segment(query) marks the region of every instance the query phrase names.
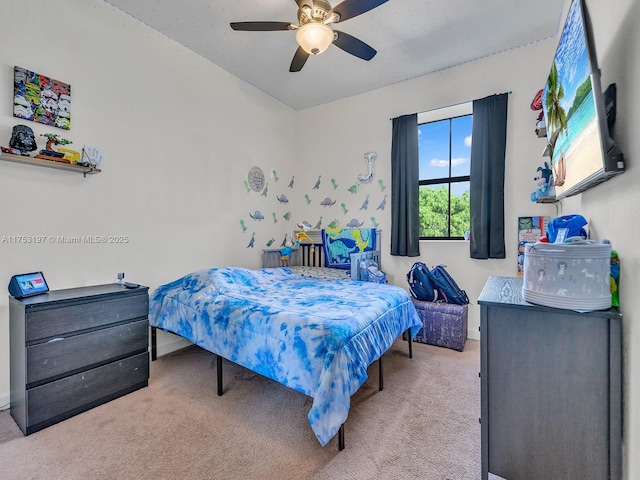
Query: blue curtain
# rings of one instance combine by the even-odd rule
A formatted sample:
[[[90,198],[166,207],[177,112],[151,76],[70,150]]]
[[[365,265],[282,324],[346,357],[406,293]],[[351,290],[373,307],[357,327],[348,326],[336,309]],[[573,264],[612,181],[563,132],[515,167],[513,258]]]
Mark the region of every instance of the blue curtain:
[[[391,194],[391,255],[414,257],[420,255],[419,247],[420,231],[419,204],[419,166],[417,113],[398,117],[392,120],[392,141],[391,164],[392,185]]]
[[[470,257],[477,259],[505,259],[504,222],[504,181],[508,93],[487,97],[473,102],[473,118],[470,181]]]

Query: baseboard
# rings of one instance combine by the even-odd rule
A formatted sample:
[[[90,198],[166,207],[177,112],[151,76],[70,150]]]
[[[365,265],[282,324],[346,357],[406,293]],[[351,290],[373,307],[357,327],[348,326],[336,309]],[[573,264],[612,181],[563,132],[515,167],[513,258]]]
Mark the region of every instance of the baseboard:
[[[8,395],[0,395],[0,411],[7,410],[9,409],[10,405],[10,395],[6,394]]]

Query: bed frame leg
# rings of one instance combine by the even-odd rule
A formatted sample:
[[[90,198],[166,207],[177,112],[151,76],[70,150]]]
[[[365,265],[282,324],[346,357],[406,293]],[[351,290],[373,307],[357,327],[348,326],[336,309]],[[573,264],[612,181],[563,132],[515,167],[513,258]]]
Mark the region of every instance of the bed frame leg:
[[[406,332],[408,343],[409,354],[409,358],[412,358],[412,345],[411,328],[408,328],[407,332]]]
[[[217,392],[218,396],[222,396],[223,394],[223,390],[222,369],[222,358],[220,355],[216,355],[217,378]]]
[[[382,391],[384,387],[383,382],[383,365],[382,356],[381,356],[378,361],[379,367],[379,391]]]
[[[339,451],[340,451],[344,450],[345,446],[344,431],[344,425],[343,423],[340,427],[338,434],[338,441]]]
[[[157,358],[157,328],[152,326],[151,327],[151,361],[155,361]]]

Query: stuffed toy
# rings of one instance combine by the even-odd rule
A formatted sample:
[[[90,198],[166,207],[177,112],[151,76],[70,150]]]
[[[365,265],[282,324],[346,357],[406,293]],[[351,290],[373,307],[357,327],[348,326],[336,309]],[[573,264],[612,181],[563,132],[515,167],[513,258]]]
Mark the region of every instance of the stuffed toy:
[[[280,250],[281,256],[281,260],[285,261],[289,259],[293,251],[293,247],[299,247],[302,241],[308,241],[311,245],[309,252],[314,254],[315,250],[315,245],[313,239],[303,230],[294,232],[296,239],[296,241],[291,244],[286,246]]]
[[[288,261],[290,258],[292,251],[293,250],[291,246],[286,246],[280,250],[281,257],[281,261]]]
[[[549,166],[548,162],[544,162],[544,167],[540,166],[537,169],[537,173],[534,179],[537,186],[536,190],[531,195],[531,201],[536,202],[539,198],[546,197],[555,197],[555,190],[552,170]]]

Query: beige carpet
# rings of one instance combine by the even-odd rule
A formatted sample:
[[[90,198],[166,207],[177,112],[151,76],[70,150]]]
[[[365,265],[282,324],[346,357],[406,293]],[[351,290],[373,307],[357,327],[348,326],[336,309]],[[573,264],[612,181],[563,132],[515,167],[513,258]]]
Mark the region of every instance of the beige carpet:
[[[103,479],[385,479],[474,480],[480,478],[480,423],[479,342],[468,340],[464,352],[414,343],[414,359],[408,359],[406,343],[398,340],[384,356],[384,391],[378,392],[378,362],[369,367],[369,379],[353,397],[345,432],[346,450],[338,452],[336,437],[324,449],[316,440],[306,418],[311,402],[308,397],[226,361],[223,366],[225,393],[221,398],[216,395],[215,358],[209,353],[193,346],[152,362],[149,386],[24,438],[7,411],[0,412],[0,479],[98,480]]]

